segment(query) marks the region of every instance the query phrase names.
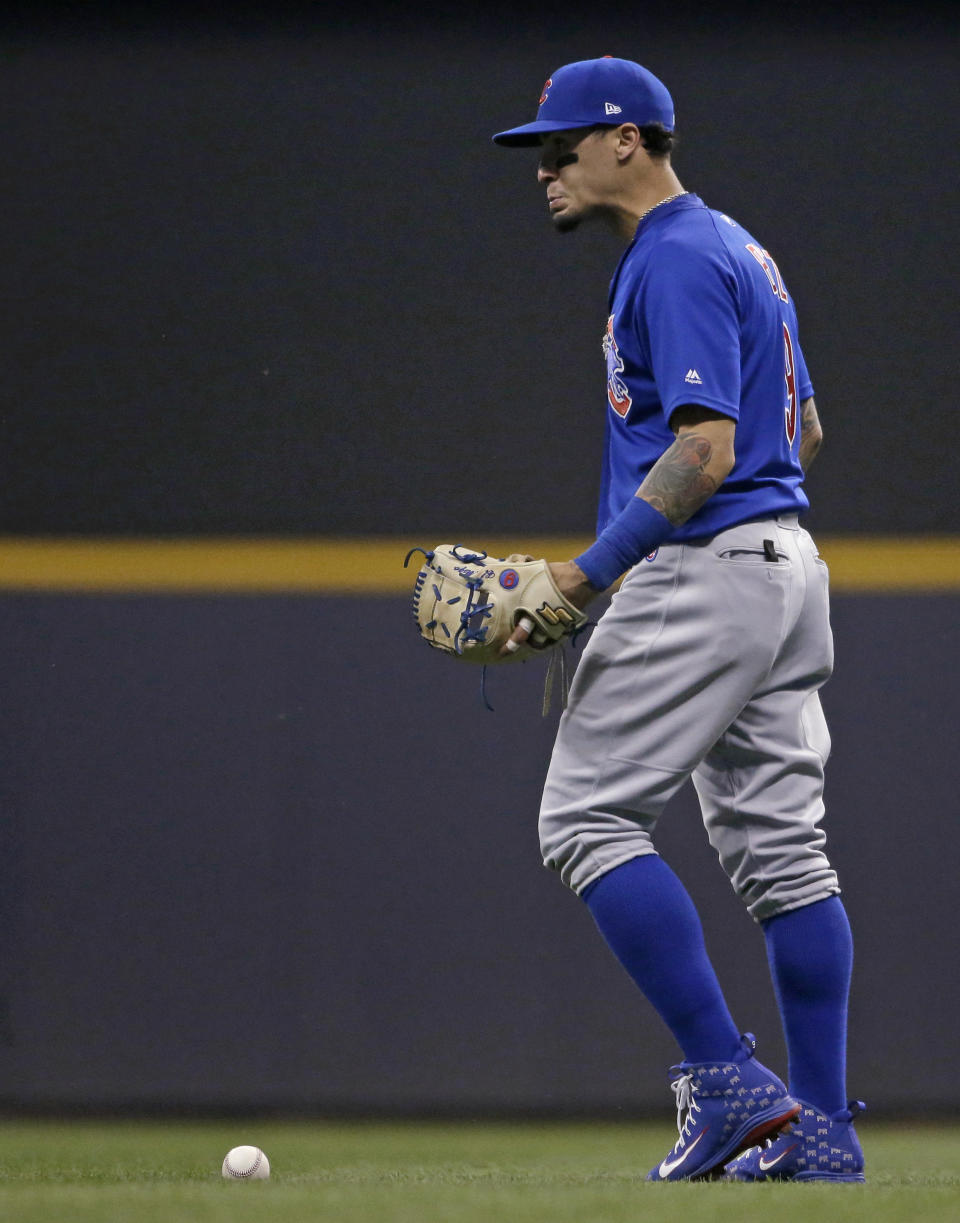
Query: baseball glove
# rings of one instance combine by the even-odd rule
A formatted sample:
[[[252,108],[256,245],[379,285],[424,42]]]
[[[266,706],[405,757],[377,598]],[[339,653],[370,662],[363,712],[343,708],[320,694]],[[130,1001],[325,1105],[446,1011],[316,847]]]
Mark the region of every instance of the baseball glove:
[[[584,627],[588,617],[558,590],[545,560],[518,555],[497,559],[462,545],[443,544],[431,550],[413,548],[404,561],[405,566],[415,551],[423,552],[425,559],[414,584],[413,611],[420,634],[430,645],[459,658],[485,665],[534,658]],[[529,639],[510,654],[499,653],[521,620],[530,632]]]

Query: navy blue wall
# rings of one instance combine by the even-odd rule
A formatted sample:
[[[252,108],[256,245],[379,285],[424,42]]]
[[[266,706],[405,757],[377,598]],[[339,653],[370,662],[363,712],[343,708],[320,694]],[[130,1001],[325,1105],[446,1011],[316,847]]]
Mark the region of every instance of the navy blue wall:
[[[583,532],[593,523],[605,398],[600,340],[606,320],[606,291],[621,245],[600,231],[555,236],[534,178],[536,153],[495,148],[491,133],[532,117],[544,78],[562,62],[612,52],[641,60],[665,78],[675,97],[681,141],[675,162],[683,184],[741,221],[774,253],[793,293],[828,441],[817,469],[814,525],[822,531],[959,531],[957,447],[935,441],[952,427],[957,244],[945,239],[944,218],[956,191],[958,21],[952,5],[872,6],[867,18],[831,5],[609,5],[595,23],[580,6],[552,5],[549,22],[498,4],[439,9],[382,4],[347,17],[281,7],[268,18],[249,5],[207,20],[156,8],[95,22],[96,5],[73,6],[74,22],[15,29],[5,38],[0,86],[6,153],[0,256],[10,296],[0,401],[0,531],[38,533],[406,533]],[[483,474],[485,501],[465,505],[459,464],[423,472],[427,441]]]
[[[562,62],[609,53],[640,59],[665,79],[677,100],[681,181],[752,229],[776,256],[795,297],[828,442],[810,481],[818,532],[959,532],[957,448],[952,444],[957,244],[944,238],[944,214],[957,194],[956,13],[931,3],[874,6],[867,20],[832,6],[674,4],[552,9],[548,22],[505,5],[364,6],[362,14],[318,16],[316,5],[236,5],[214,17],[200,7],[64,5],[60,16],[0,17],[5,160],[0,256],[8,291],[0,401],[0,534],[406,534],[419,538],[590,532],[605,406],[600,340],[618,244],[602,233],[552,234],[530,154],[493,148],[490,133],[532,116],[543,79]],[[673,1046],[601,944],[582,906],[539,866],[534,820],[554,722],[539,720],[541,673],[531,667],[491,675],[494,715],[481,708],[475,672],[452,668],[417,642],[403,599],[0,596],[0,1102],[11,1106],[276,1107],[317,1110],[662,1109]],[[836,748],[829,781],[829,833],[858,940],[850,1088],[883,1108],[955,1107],[959,1087],[952,1019],[960,998],[951,946],[932,926],[953,908],[957,779],[947,732],[957,724],[955,595],[932,598],[837,597],[838,672],[825,696]],[[739,1022],[760,1035],[766,1060],[783,1063],[760,937],[721,878],[686,792],[663,821],[661,845],[709,916],[707,935]]]
[[[533,664],[491,674],[492,714],[481,707],[474,668],[457,668],[419,643],[402,599],[5,597],[0,602],[0,644],[3,825],[0,849],[0,1103],[22,1106],[265,1107],[317,1110],[662,1109],[675,1046],[606,950],[581,904],[539,862],[534,822],[555,720],[539,718],[542,670]],[[829,839],[859,945],[852,1008],[851,1089],[881,1109],[953,1107],[960,1084],[954,1051],[957,984],[953,944],[934,927],[954,906],[957,851],[956,776],[948,735],[960,712],[949,656],[954,654],[957,598],[840,598],[834,601],[839,670],[823,695],[835,742],[828,784]],[[705,842],[692,793],[684,792],[661,822],[660,849],[689,885],[705,916],[707,938],[739,1024],[758,1033],[768,1060],[784,1065],[760,933],[739,906]]]

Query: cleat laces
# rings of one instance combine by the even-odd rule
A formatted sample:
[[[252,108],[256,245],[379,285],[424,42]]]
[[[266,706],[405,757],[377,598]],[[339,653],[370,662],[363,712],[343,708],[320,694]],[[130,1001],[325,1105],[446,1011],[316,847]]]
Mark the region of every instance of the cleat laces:
[[[689,1136],[688,1128],[695,1119],[693,1114],[702,1111],[696,1101],[693,1085],[693,1074],[689,1073],[680,1076],[671,1083],[671,1088],[675,1095],[677,1110],[677,1123],[679,1138],[676,1146],[683,1149]]]

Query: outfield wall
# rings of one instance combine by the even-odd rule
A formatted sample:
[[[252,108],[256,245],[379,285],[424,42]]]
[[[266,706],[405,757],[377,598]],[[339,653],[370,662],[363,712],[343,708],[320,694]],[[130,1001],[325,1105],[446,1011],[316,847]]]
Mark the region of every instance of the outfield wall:
[[[536,183],[536,153],[495,148],[490,133],[532,116],[543,79],[561,63],[608,53],[638,58],[666,80],[677,101],[680,181],[747,227],[776,256],[794,300],[827,441],[810,478],[814,528],[834,575],[839,671],[824,696],[836,746],[828,787],[830,841],[858,938],[850,1088],[880,1109],[956,1108],[956,940],[932,931],[952,915],[957,854],[956,672],[960,566],[953,303],[960,245],[944,239],[944,161],[957,145],[957,19],[935,0],[851,6],[608,5],[599,16],[561,0],[544,20],[528,5],[269,5],[85,5],[0,13],[6,175],[0,255],[8,290],[0,405],[0,1105],[19,1108],[273,1108],[324,1111],[665,1111],[672,1046],[603,947],[580,903],[539,865],[534,819],[555,722],[539,718],[541,675],[531,667],[491,676],[492,715],[480,705],[476,674],[451,668],[415,640],[402,551],[445,538],[566,557],[594,520],[605,405],[602,345],[608,283],[623,245],[598,227],[558,239]],[[761,941],[720,875],[685,792],[664,820],[660,844],[710,915],[707,936],[739,1021],[759,1034],[765,1059],[783,1066]]]
[[[455,668],[419,643],[401,596],[77,594],[6,591],[0,598],[0,664],[4,678],[0,917],[0,1104],[20,1108],[271,1108],[331,1112],[537,1110],[630,1113],[667,1108],[666,1071],[677,1051],[600,941],[585,910],[539,862],[534,819],[555,720],[539,718],[542,672],[531,664],[491,675],[492,714],[481,706],[475,670]],[[823,695],[835,742],[828,787],[829,837],[857,939],[850,1087],[880,1110],[954,1108],[960,1087],[953,1018],[960,1000],[953,938],[936,933],[955,901],[957,765],[950,735],[960,715],[953,665],[959,597],[954,594],[835,596],[838,671]],[[685,791],[662,821],[660,845],[707,914],[707,939],[739,1024],[758,1033],[766,1060],[784,1065],[760,937],[722,878]]]
[[[719,7],[676,0],[667,6],[608,3],[600,16],[556,0],[546,20],[533,6],[363,4],[346,10],[317,4],[203,6],[123,5],[96,21],[97,0],[74,6],[37,6],[6,39],[0,86],[7,154],[0,260],[9,287],[0,400],[0,531],[22,534],[365,534],[418,532],[438,522],[459,535],[478,522],[485,531],[582,532],[594,521],[606,403],[603,350],[608,286],[623,245],[598,225],[558,238],[549,222],[534,151],[494,147],[490,134],[533,117],[543,80],[562,63],[609,53],[639,59],[667,81],[676,102],[679,138],[675,164],[683,185],[745,226],[775,257],[798,308],[801,340],[827,439],[814,479],[816,529],[862,533],[957,531],[958,452],[949,443],[954,420],[957,244],[943,239],[951,152],[960,142],[955,82],[960,30],[953,10],[933,0],[914,0],[905,15],[896,4],[771,6],[731,0]]]

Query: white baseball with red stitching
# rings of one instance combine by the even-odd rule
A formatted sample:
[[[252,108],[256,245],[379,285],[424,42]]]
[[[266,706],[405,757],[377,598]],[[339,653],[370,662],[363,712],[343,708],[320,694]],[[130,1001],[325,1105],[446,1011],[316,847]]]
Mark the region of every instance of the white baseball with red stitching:
[[[229,1180],[242,1180],[267,1179],[270,1175],[270,1166],[268,1158],[260,1148],[249,1145],[243,1145],[231,1149],[224,1159],[222,1167],[222,1176]]]

